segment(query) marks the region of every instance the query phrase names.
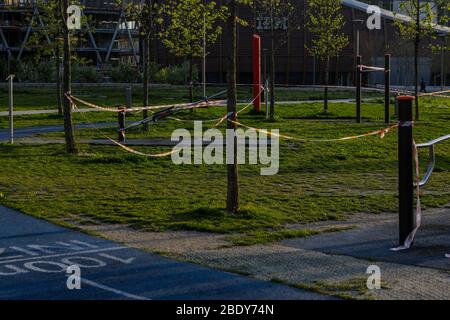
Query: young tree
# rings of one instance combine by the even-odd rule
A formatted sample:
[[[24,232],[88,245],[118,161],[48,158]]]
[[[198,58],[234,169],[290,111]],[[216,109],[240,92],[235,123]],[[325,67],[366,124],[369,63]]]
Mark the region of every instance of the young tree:
[[[328,92],[330,65],[330,59],[339,56],[340,52],[348,45],[349,39],[342,31],[345,24],[344,16],[341,12],[342,7],[340,0],[307,0],[307,28],[311,33],[313,37],[310,45],[305,45],[310,54],[320,59],[325,65],[325,85],[324,112],[328,113]]]
[[[280,33],[276,31],[285,23],[292,23],[292,26],[290,25],[286,26],[291,29],[295,23],[295,19],[291,19],[294,13],[294,7],[293,0],[255,0],[256,11],[259,18],[264,20],[264,25],[267,21],[269,25],[270,41],[270,104],[269,117],[270,121],[274,121],[275,117],[275,74],[276,68],[275,61],[276,51],[278,47],[287,42],[288,31]]]
[[[223,2],[223,6],[228,10],[228,16],[226,22],[227,48],[227,80],[228,84],[227,103],[227,111],[228,115],[232,114],[231,118],[236,120],[237,104],[237,35],[237,23],[246,24],[245,21],[238,17],[237,10],[239,4],[251,5],[253,0],[228,0]],[[237,140],[236,136],[233,140],[234,148],[233,163],[227,165],[227,197],[226,210],[230,213],[237,213],[239,210],[239,186],[238,182],[237,149]],[[227,128],[235,133],[236,129],[236,124],[232,122],[228,121]],[[227,146],[229,151],[230,146]]]
[[[431,41],[436,39],[437,33],[434,27],[438,18],[437,12],[442,9],[448,8],[449,4],[448,0],[436,0],[432,2],[420,0],[403,0],[400,4],[400,12],[405,15],[409,16],[411,20],[407,22],[399,19],[394,22],[397,27],[400,36],[413,42],[414,46],[414,70],[415,102],[415,119],[419,121],[420,115],[418,95],[419,87],[419,63],[420,51],[422,42],[426,40]],[[444,15],[441,19],[441,23],[448,21],[448,17]]]
[[[162,11],[165,22],[160,33],[160,38],[170,53],[177,57],[187,57],[189,62],[189,83],[192,84],[193,78],[193,59],[201,57],[205,54],[204,50],[205,42],[209,45],[215,43],[222,32],[222,26],[218,23],[225,19],[225,8],[218,7],[215,1],[195,0],[166,0],[162,7]],[[193,102],[193,88],[190,84],[189,94],[191,102]]]
[[[67,25],[68,17],[67,11],[69,4],[68,0],[61,1],[59,6],[60,12],[59,16],[61,25],[60,26],[63,31],[63,90],[64,94],[71,94],[71,65],[72,59],[71,48],[70,31]],[[72,117],[72,105],[70,101],[66,96],[63,100],[64,120],[64,126],[66,145],[67,152],[73,154],[77,153],[77,149],[74,136],[74,129]]]
[[[118,5],[124,7],[127,15],[139,25],[140,31],[140,38],[142,43],[141,54],[141,63],[143,71],[143,106],[149,106],[149,68],[151,59],[150,56],[150,44],[152,39],[154,39],[157,34],[157,28],[162,22],[160,14],[161,8],[161,4],[159,0],[143,0],[138,2],[134,1],[120,0],[116,0]],[[148,110],[143,110],[143,117],[145,119],[149,117]],[[143,124],[143,131],[148,131],[148,123]]]
[[[42,57],[50,56],[54,58],[56,75],[56,96],[58,113],[61,117],[63,113],[62,106],[61,56],[64,34],[61,25],[61,20],[60,1],[56,0],[38,0],[37,5],[40,11],[40,15],[38,17],[32,16],[32,24],[35,31],[30,37],[28,42],[29,46],[33,46],[33,51],[36,61],[40,61]]]

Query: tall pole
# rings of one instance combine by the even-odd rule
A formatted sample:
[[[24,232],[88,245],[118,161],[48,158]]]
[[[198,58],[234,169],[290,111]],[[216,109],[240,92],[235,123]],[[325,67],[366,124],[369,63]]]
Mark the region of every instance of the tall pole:
[[[390,61],[391,55],[386,53],[385,58],[385,123],[389,123],[390,121],[390,65],[391,65]]]
[[[8,79],[9,81],[9,126],[10,140],[9,138],[10,144],[13,144],[14,142],[14,135],[13,116],[14,101],[13,99],[14,95],[13,90],[14,89],[13,86],[14,75],[9,75]]]
[[[360,36],[359,25],[357,28],[357,56],[360,56]]]
[[[445,90],[444,89],[444,80],[446,75],[444,73],[444,40],[443,38],[441,49],[441,91]]]
[[[203,97],[206,98],[206,12],[205,1],[203,1],[203,47],[203,73],[202,77],[203,81]]]
[[[261,94],[260,96],[261,88],[261,39],[259,35],[254,34],[253,37],[253,86],[254,112],[261,112]]]
[[[357,123],[361,123],[361,98],[362,94],[361,89],[361,83],[362,79],[361,74],[361,68],[362,60],[361,56],[357,56],[356,61],[356,117]]]
[[[399,241],[401,246],[404,245],[405,241],[414,229],[416,224],[413,207],[413,190],[414,192],[413,178],[413,102],[415,98],[411,96],[403,96],[398,97],[399,113],[398,146],[399,174]]]

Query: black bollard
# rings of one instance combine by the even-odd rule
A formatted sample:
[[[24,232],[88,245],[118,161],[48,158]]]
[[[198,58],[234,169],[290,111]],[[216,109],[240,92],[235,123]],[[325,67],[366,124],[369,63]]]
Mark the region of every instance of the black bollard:
[[[414,212],[413,197],[414,188],[413,179],[413,110],[412,106],[415,98],[411,96],[398,96],[399,119],[398,138],[399,176],[399,237],[400,245],[404,244],[406,239],[414,229],[416,225]]]

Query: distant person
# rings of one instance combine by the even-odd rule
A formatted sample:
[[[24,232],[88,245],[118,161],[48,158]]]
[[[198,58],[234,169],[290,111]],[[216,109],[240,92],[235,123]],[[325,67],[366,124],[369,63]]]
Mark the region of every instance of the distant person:
[[[423,78],[421,78],[420,87],[420,92],[426,93],[426,84]]]

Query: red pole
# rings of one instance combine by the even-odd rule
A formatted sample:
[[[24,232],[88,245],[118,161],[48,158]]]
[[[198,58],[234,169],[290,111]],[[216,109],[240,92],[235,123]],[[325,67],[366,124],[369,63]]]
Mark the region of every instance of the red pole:
[[[253,98],[255,99],[254,104],[254,109],[257,113],[261,111],[261,93],[260,95],[261,89],[261,39],[259,35],[254,34],[253,37]]]

